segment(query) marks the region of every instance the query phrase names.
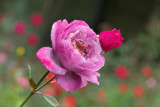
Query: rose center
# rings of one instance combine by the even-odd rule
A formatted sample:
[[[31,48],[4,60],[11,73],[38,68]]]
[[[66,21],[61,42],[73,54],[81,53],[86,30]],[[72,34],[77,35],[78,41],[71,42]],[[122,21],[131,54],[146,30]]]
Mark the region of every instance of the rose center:
[[[72,45],[75,49],[79,50],[80,54],[83,54],[81,55],[85,56],[89,53],[86,51],[88,46],[87,43],[82,40],[78,40],[72,39]]]

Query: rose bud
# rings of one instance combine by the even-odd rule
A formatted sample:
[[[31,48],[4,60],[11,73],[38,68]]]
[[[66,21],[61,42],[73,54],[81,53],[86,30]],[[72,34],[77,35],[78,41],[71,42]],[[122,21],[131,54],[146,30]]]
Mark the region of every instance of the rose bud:
[[[120,30],[114,29],[111,31],[104,31],[100,33],[99,38],[102,48],[105,52],[107,52],[113,49],[121,46],[122,45],[122,41],[125,39],[121,37],[121,35]]]

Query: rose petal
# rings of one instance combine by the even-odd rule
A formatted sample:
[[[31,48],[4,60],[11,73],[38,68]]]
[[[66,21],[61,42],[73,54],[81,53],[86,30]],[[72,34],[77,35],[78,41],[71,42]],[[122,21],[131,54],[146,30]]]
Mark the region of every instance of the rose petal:
[[[82,78],[84,78],[89,81],[98,85],[99,85],[99,81],[98,81],[97,77],[100,77],[100,74],[97,72],[87,72],[83,71],[85,72],[81,72],[77,74],[81,75]]]
[[[63,88],[70,93],[70,92],[74,92],[73,91],[78,89],[81,88],[82,82],[81,77],[78,75],[72,72],[69,72],[69,71],[65,74],[67,75],[56,75],[56,79],[58,84]]]
[[[51,35],[52,47],[55,49],[56,44],[55,46],[57,37],[60,39],[59,35],[60,35],[64,32],[65,28],[68,24],[67,20],[63,20],[63,22],[60,21],[62,20],[59,20],[53,24],[51,32]]]
[[[38,51],[36,55],[37,55],[37,57],[46,68],[51,72],[55,74],[63,75],[66,74],[67,70],[60,67],[59,65],[60,65],[58,61],[58,59],[55,59],[58,57],[54,56],[54,54],[53,49],[49,47],[44,47],[39,50]]]

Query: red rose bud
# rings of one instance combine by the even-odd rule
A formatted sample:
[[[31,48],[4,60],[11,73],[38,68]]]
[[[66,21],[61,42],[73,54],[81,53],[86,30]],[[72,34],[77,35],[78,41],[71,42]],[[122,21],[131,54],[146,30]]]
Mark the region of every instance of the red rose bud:
[[[30,20],[30,21],[33,26],[38,27],[42,26],[43,22],[43,18],[42,14],[39,13],[35,13],[31,15]]]
[[[121,37],[121,35],[120,30],[114,29],[111,31],[104,31],[100,33],[99,38],[102,48],[105,52],[107,52],[113,49],[121,46],[122,45],[122,41],[125,39]]]

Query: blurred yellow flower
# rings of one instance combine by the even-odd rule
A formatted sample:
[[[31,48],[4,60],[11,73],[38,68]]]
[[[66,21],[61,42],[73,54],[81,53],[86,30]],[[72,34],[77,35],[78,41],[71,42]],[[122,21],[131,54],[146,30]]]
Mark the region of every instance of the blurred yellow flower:
[[[17,56],[23,56],[25,52],[25,48],[21,46],[19,46],[16,51]]]

